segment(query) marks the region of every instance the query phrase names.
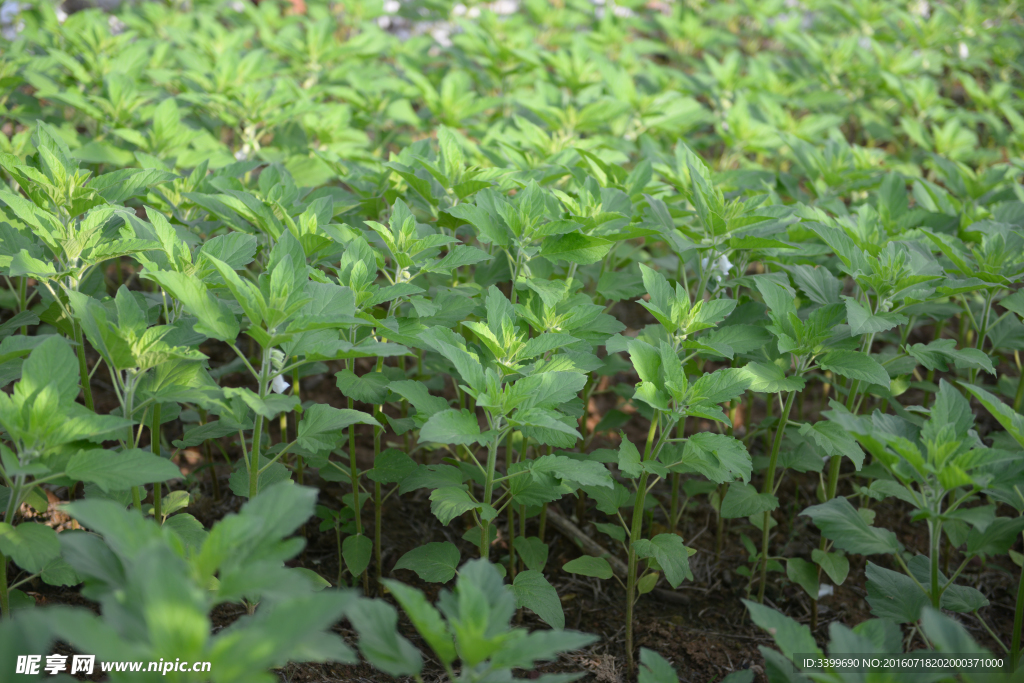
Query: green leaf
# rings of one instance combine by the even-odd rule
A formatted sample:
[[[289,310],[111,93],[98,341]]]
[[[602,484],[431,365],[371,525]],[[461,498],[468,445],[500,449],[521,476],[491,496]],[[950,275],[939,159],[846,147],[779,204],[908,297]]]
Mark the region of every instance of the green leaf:
[[[540,571],[531,569],[518,572],[510,588],[516,597],[518,607],[525,607],[533,611],[546,623],[556,629],[563,629],[565,625],[565,617],[557,592]]]
[[[806,381],[801,377],[787,377],[782,369],[776,365],[751,362],[741,369],[750,382],[750,390],[761,393],[778,393],[784,391],[798,391],[804,388]]]
[[[991,374],[996,374],[995,369],[989,356],[981,350],[968,348],[961,350],[956,348],[956,342],[951,339],[942,339],[933,341],[927,344],[913,344],[906,347],[907,352],[916,359],[928,370],[948,371],[950,362],[959,369],[982,369]]]
[[[354,400],[377,405],[382,404],[387,396],[389,380],[383,372],[370,372],[358,377],[350,370],[344,369],[335,375],[337,380],[336,385],[343,395]]]
[[[89,182],[88,187],[96,191],[109,202],[119,205],[129,198],[142,193],[150,187],[177,178],[174,174],[159,169],[123,169],[92,178]]]
[[[968,555],[991,556],[998,556],[1006,554],[1014,544],[1024,530],[1024,515],[1014,518],[998,517],[981,532],[977,527],[972,528],[968,536],[966,550]]]
[[[683,545],[682,538],[675,534],[663,533],[655,536],[651,539],[640,539],[635,542],[634,546],[637,556],[643,558],[654,558],[664,573],[666,579],[673,588],[677,588],[685,579],[693,579],[693,575],[689,567],[688,561],[689,553],[687,548]]]
[[[469,445],[483,441],[476,415],[467,410],[449,409],[433,414],[422,427],[419,434],[419,442],[424,443],[445,443]]]
[[[407,453],[398,449],[391,448],[384,451],[374,458],[374,468],[365,474],[373,481],[383,484],[396,484],[401,482],[417,469],[417,465]]]
[[[641,463],[642,459],[641,455],[635,445],[633,445],[624,432],[620,432],[621,441],[618,453],[618,466],[621,473],[627,477],[635,479],[642,474],[643,468]]]
[[[1018,443],[1024,449],[1024,416],[1016,412],[997,397],[982,388],[964,384],[964,388],[975,396],[979,401],[989,412]]]
[[[772,636],[776,644],[786,658],[792,660],[795,654],[813,653],[819,655],[821,651],[813,637],[808,626],[801,624],[769,607],[747,600],[743,600],[753,622]]]
[[[752,472],[752,463],[751,456],[742,442],[732,437],[711,432],[699,432],[690,436],[686,441],[680,461],[682,466],[702,474],[710,480],[720,484],[739,478],[745,483],[749,482]]]
[[[842,297],[845,299],[849,324],[854,335],[884,332],[908,321],[905,316],[893,313],[872,314],[860,303],[851,297]]]
[[[569,484],[575,484],[574,488],[582,486],[596,486],[610,488],[614,487],[610,472],[602,463],[582,460],[560,455],[546,455],[535,459],[529,463],[531,472],[539,474],[549,474]]]
[[[906,575],[880,567],[869,561],[865,571],[867,579],[867,598],[872,614],[879,618],[890,619],[899,623],[914,623],[920,618],[922,608],[928,603],[928,596]]]
[[[344,430],[348,427],[355,424],[366,424],[379,427],[379,423],[366,413],[354,410],[335,408],[326,404],[314,404],[306,410],[299,425],[297,441],[299,446],[310,451],[318,451],[335,448],[345,437]]]
[[[771,511],[778,507],[778,500],[774,495],[766,493],[760,493],[750,484],[735,482],[730,485],[722,503],[721,514],[726,519],[745,517]]]
[[[605,239],[574,232],[545,240],[539,255],[554,261],[563,260],[580,265],[588,265],[600,261],[610,250],[614,243]]]
[[[66,474],[75,480],[94,483],[104,491],[125,490],[135,486],[181,478],[181,473],[177,466],[165,459],[141,449],[131,449],[126,451],[90,450],[81,451],[70,459],[66,467]]]
[[[432,542],[417,547],[403,555],[395,565],[395,569],[407,569],[415,572],[421,580],[429,582],[446,583],[454,577],[461,558],[458,548],[450,542]]]
[[[816,600],[818,596],[819,585],[818,580],[818,571],[816,565],[800,558],[789,558],[787,561],[787,577],[796,584],[800,585],[811,598]]]
[[[467,512],[474,510],[483,510],[490,513],[491,519],[496,514],[493,508],[473,500],[470,494],[465,489],[460,487],[449,486],[434,490],[430,495],[431,505],[431,511],[445,527],[455,518]]]
[[[564,564],[562,568],[566,572],[599,578],[600,579],[607,579],[611,578],[613,574],[612,569],[608,561],[603,558],[588,556],[582,556]]]
[[[849,574],[850,564],[848,559],[841,551],[825,552],[815,548],[812,552],[812,560],[821,567],[833,582],[836,586],[843,584]]]
[[[532,536],[530,537],[516,536],[514,543],[514,549],[522,559],[527,568],[538,571],[542,571],[547,562],[549,551],[549,546],[538,537]]]
[[[831,351],[819,359],[819,365],[822,369],[834,372],[848,378],[867,382],[890,388],[890,378],[884,367],[865,353],[854,351]]]
[[[852,461],[859,472],[864,462],[864,454],[857,442],[848,432],[835,422],[819,421],[815,423],[804,423],[800,428],[800,434],[809,437],[829,456],[844,455]]]
[[[24,522],[15,527],[5,522],[0,522],[0,552],[7,556],[23,569],[31,574],[42,572],[46,566],[60,555],[60,545],[55,531],[46,525],[32,522]]]
[[[898,552],[899,545],[894,533],[885,529],[872,528],[844,497],[837,497],[823,504],[812,506],[799,513],[812,518],[825,537],[833,541],[836,548],[863,555],[878,554],[889,554]]]
[[[679,683],[678,676],[669,662],[656,652],[646,648],[640,648],[640,666],[638,674],[638,683]]]
[[[410,619],[414,627],[429,645],[444,665],[450,665],[457,656],[455,646],[447,624],[445,623],[437,609],[430,605],[422,592],[393,579],[384,579],[383,582]]]
[[[345,538],[342,545],[342,554],[346,567],[353,577],[361,576],[370,562],[373,549],[373,541],[367,536],[360,534],[354,534]]]
[[[362,599],[346,609],[346,615],[359,636],[359,650],[374,667],[391,676],[397,677],[418,675],[422,668],[422,657],[418,649],[398,632],[398,615],[395,609],[381,600]]]
[[[178,272],[157,271],[148,273],[148,277],[156,281],[176,299],[180,301],[186,310],[198,319],[193,329],[205,336],[223,341],[233,341],[237,338],[240,328],[238,321],[226,303],[210,295],[201,281]]]

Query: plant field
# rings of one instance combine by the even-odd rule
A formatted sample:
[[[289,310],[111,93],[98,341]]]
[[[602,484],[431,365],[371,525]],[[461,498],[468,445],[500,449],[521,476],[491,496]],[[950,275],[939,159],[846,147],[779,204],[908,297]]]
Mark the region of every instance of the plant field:
[[[322,681],[761,683],[1017,680],[1024,618],[1024,77],[1024,22],[1018,2],[521,0],[142,2],[74,12],[39,0],[0,9],[0,679],[310,683]],[[103,673],[101,662],[166,662],[162,671]],[[952,660],[910,674],[904,653]],[[886,661],[872,671],[843,668],[852,657]],[[73,670],[74,655],[95,655],[96,670]],[[184,670],[177,662],[209,662],[208,671]]]

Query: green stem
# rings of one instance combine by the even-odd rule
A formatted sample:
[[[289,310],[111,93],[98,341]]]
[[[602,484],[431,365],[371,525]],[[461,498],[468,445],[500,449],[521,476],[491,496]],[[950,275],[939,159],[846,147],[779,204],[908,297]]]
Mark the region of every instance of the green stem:
[[[633,618],[636,588],[636,579],[638,559],[636,554],[635,543],[641,538],[641,528],[643,520],[644,505],[647,489],[648,470],[644,469],[641,474],[638,482],[632,515],[628,552],[628,570],[626,592],[626,642],[627,668],[631,673],[635,667],[633,652]],[[643,456],[643,462],[649,461],[660,416],[656,411],[651,422]]]
[[[509,579],[514,581],[516,573],[516,557],[514,545],[515,535],[515,505],[509,504],[507,508],[508,537],[509,557]],[[512,441],[513,433],[510,429],[505,440],[505,450],[506,472],[513,461],[513,456]]]
[[[84,337],[82,330],[78,322],[75,318],[71,318],[74,340],[77,348],[77,352],[79,363],[80,375],[85,406],[90,410],[94,409],[93,398],[89,378],[90,377],[85,354]]]
[[[768,469],[763,488],[764,493],[773,494],[775,486],[775,475],[780,447],[784,433],[794,401],[797,392],[791,391],[787,397],[776,431],[770,457]],[[769,537],[771,516],[767,510],[763,516],[762,543],[760,582],[758,593],[758,602],[763,604],[767,577],[767,572]]]
[[[381,590],[383,574],[382,551],[382,490],[380,481],[375,481],[374,486],[374,551],[376,567],[378,591]],[[375,465],[380,452],[383,428],[374,426],[373,452]],[[375,406],[374,414],[381,422],[381,405]]]
[[[482,501],[484,505],[491,506],[497,457],[497,450],[503,436],[498,427],[499,417],[492,426],[498,433],[488,446],[488,456],[485,474],[484,492]],[[480,557],[488,560],[489,552],[490,520],[481,519]]]
[[[160,440],[161,404],[158,402],[153,405],[153,415],[151,425],[151,450],[153,454],[159,457],[161,453]],[[159,522],[162,515],[162,483],[156,482],[153,489],[154,505],[154,518]]]
[[[264,428],[264,418],[263,414],[256,414],[253,432],[253,440],[250,457],[250,465],[249,500],[254,499],[258,493],[259,484],[260,458],[263,432]],[[266,397],[271,367],[270,349],[265,347],[262,351],[261,365],[258,378],[258,394],[261,400]]]
[[[939,609],[941,600],[941,594],[939,578],[939,546],[941,542],[941,524],[933,521],[929,521],[930,531],[929,547],[930,563],[931,600],[934,608]]]

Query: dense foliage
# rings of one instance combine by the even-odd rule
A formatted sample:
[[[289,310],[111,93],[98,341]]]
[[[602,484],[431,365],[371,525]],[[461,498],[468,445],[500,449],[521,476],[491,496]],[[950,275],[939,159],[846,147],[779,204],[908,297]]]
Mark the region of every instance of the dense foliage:
[[[6,17],[0,48],[0,273],[0,511],[0,669],[59,640],[106,660],[186,658],[213,662],[211,681],[260,681],[288,661],[356,661],[356,651],[388,676],[420,676],[425,655],[397,631],[399,608],[453,681],[503,681],[594,640],[567,625],[552,575],[565,572],[621,585],[626,668],[645,681],[674,681],[671,665],[633,641],[637,597],[692,580],[685,516],[697,500],[714,510],[715,549],[743,544],[748,612],[782,649],[761,648],[770,682],[806,680],[785,658],[820,651],[817,600],[850,577],[851,559],[870,555],[862,580],[874,619],[852,628],[831,624],[829,652],[877,654],[923,645],[940,652],[982,652],[955,615],[981,623],[1007,660],[1019,657],[1024,601],[1021,579],[1012,633],[997,633],[969,568],[992,563],[1020,574],[1024,503],[1024,292],[1024,122],[1020,96],[1024,30],[1016,3],[782,2],[523,2],[521,7],[364,2],[253,5],[196,1],[187,9],[157,2],[59,16],[45,1]],[[391,497],[421,496],[435,518],[469,543],[427,542],[388,566],[382,555],[382,515]],[[304,546],[296,530],[313,515],[337,540],[339,574],[325,577],[286,565]],[[37,582],[80,587],[101,613],[68,607],[37,609],[23,589]],[[809,627],[763,605],[771,586],[789,582],[808,593]],[[197,495],[249,499],[239,511],[207,526],[188,511]],[[876,522],[876,508],[895,500],[925,540],[912,545]],[[812,553],[787,557],[774,531],[782,521],[816,534]],[[588,552],[559,567],[547,562],[554,521]],[[75,528],[58,532],[38,519],[49,497],[65,501]],[[243,604],[247,615],[225,630],[213,630],[209,613],[223,603]],[[517,608],[530,609],[552,629],[532,632],[512,624]],[[303,379],[328,374],[337,387],[304,396]],[[453,583],[434,603],[400,569],[424,583]],[[791,500],[794,481],[815,481],[817,500]],[[347,618],[359,636],[347,645],[330,627]],[[181,469],[183,452],[202,454],[202,467]],[[336,500],[316,487],[339,482],[345,493]]]

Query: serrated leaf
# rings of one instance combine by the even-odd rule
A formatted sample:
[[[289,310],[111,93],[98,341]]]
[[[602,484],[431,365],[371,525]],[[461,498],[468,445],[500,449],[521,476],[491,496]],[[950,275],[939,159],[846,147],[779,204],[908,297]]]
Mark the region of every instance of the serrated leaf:
[[[886,388],[890,388],[890,378],[884,367],[865,353],[854,351],[831,351],[819,359],[819,366],[823,369],[837,373],[845,377],[882,386]]]
[[[834,542],[835,547],[853,553],[866,555],[873,554],[890,554],[898,551],[899,547],[895,534],[890,531],[869,526],[865,520],[849,502],[845,497],[837,497],[823,504],[812,506],[799,513],[812,518],[824,536]]]

